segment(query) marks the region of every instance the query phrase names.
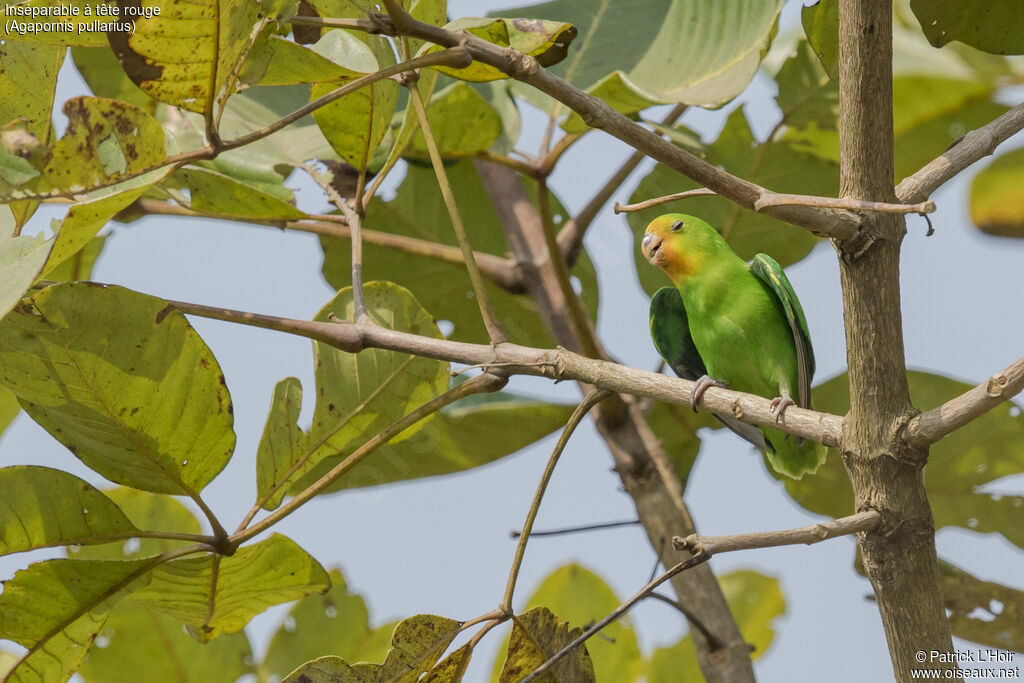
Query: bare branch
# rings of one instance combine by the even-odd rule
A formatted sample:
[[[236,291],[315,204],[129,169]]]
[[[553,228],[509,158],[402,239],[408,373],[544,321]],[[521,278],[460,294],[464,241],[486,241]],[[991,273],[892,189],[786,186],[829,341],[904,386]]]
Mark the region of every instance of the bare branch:
[[[298,335],[317,340],[348,352],[358,352],[367,348],[380,348],[464,364],[501,367],[503,373],[541,376],[553,379],[578,381],[616,393],[645,397],[689,407],[693,382],[626,366],[610,361],[588,358],[561,348],[548,350],[507,343],[496,345],[475,344],[423,336],[373,325],[348,322],[320,322],[283,318],[177,301],[168,301],[184,313]],[[767,426],[830,446],[839,447],[845,417],[791,406],[778,423],[767,398],[711,386],[701,397],[700,405],[713,413],[729,415],[748,423]]]
[[[412,105],[415,109],[438,183],[460,247],[464,257],[466,267],[480,311],[492,345],[506,342],[508,338],[490,303],[479,269],[474,259],[474,253],[471,246],[435,139],[432,132],[423,100],[415,84],[406,86]]]
[[[516,584],[528,541],[546,489],[559,459],[574,431],[593,406],[610,396],[610,392],[598,389],[589,392],[570,417],[549,459],[535,492],[518,542],[503,598],[499,608],[504,614],[512,616],[512,601]]]
[[[527,683],[535,679],[606,626],[619,618],[640,601],[647,597],[660,585],[677,574],[707,561],[711,556],[703,554],[697,554],[674,566],[650,582],[636,594],[618,607],[610,614],[596,623],[546,661],[520,683]]]
[[[855,211],[863,211],[887,213],[907,214],[911,213],[924,214],[935,212],[936,207],[933,201],[926,201],[914,204],[905,204],[867,201],[848,198],[833,198],[809,195],[781,194],[772,193],[756,200],[754,210],[760,212],[767,207],[790,205],[815,206],[829,208],[840,208]]]
[[[882,517],[877,511],[869,510],[849,516],[800,528],[767,532],[720,536],[703,536],[698,534],[673,538],[673,547],[678,550],[684,550],[696,554],[706,554],[710,556],[720,553],[750,549],[802,544],[814,544],[827,539],[875,529]]]
[[[585,233],[601,209],[616,191],[643,160],[646,156],[641,151],[635,151],[598,191],[576,216],[569,220],[559,233],[557,238],[560,250],[569,265],[574,264],[579,255]],[[687,105],[677,104],[662,121],[662,125],[671,125],[687,110]]]
[[[909,445],[916,448],[923,448],[937,441],[969,423],[1024,390],[1024,356],[1003,370],[977,386],[938,407],[921,414],[911,419],[907,427],[906,440]]]
[[[754,202],[753,210],[760,213],[769,208],[783,206],[802,206],[861,211],[904,214],[911,213],[925,214],[934,212],[936,208],[934,202],[928,201],[912,204],[904,204],[868,201],[846,198],[836,198],[808,195],[787,194],[777,193],[765,190]],[[618,213],[638,211],[679,200],[695,197],[714,195],[719,194],[707,188],[696,189],[654,198],[634,204],[626,205],[616,203],[614,210]]]
[[[718,193],[713,190],[706,188],[698,188],[690,190],[663,196],[654,198],[633,204],[624,205],[617,202],[614,206],[614,211],[616,214],[640,211],[649,208],[679,200],[696,197],[717,195]]]
[[[575,87],[540,66],[535,59],[515,50],[498,46],[465,32],[454,32],[415,20],[394,0],[384,0],[384,4],[398,33],[414,36],[446,47],[463,45],[475,60],[497,68],[511,77],[528,84],[551,96],[580,115],[588,126],[603,130],[658,161],[748,209],[753,209],[754,202],[767,190],[762,187],[733,175],[700,159],[618,112],[602,100]],[[844,240],[857,236],[861,220],[855,215],[834,209],[800,206],[780,206],[771,209],[770,215],[808,229],[818,235]]]
[[[928,198],[935,190],[969,166],[987,155],[991,155],[1000,144],[1024,128],[1024,104],[1020,104],[1010,110],[986,125],[971,131],[954,143],[941,155],[910,176],[903,179],[896,187],[896,195],[899,201],[909,203],[922,201]]]

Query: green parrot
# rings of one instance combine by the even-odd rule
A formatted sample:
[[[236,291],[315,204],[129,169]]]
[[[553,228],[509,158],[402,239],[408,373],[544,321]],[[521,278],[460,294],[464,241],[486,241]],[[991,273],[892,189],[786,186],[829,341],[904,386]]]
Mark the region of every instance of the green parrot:
[[[810,409],[810,390],[814,367],[814,358],[805,316],[795,293],[779,264],[766,254],[757,254],[749,265],[739,258],[715,229],[701,219],[681,214],[667,214],[654,219],[647,227],[641,246],[646,260],[665,271],[676,286],[659,289],[652,298],[650,312],[651,335],[658,352],[679,376],[695,382],[691,401],[695,405],[708,386],[719,386],[767,397],[773,395],[772,406],[777,422],[790,404]],[[798,479],[815,471],[824,461],[827,451],[822,445],[796,438],[776,429],[756,427],[727,416],[715,416],[763,452],[776,472]]]

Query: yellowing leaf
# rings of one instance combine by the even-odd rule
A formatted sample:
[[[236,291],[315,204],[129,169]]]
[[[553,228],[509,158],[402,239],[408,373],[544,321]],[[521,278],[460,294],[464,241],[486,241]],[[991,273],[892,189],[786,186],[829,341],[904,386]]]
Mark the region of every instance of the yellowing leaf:
[[[230,398],[217,362],[182,314],[161,300],[118,287],[72,283],[49,286],[0,322],[0,379],[17,395],[25,411],[86,464],[109,479],[145,490],[193,496],[223,468],[235,447]]]
[[[515,683],[521,680],[541,666],[556,653],[582,633],[581,628],[570,628],[566,622],[562,622],[545,607],[537,607],[515,617],[507,654],[499,678],[499,683]],[[559,683],[590,683],[596,681],[594,669],[585,644],[581,644],[549,669],[547,680]]]
[[[970,189],[970,213],[973,223],[985,233],[1009,237],[1024,237],[1024,200],[1021,196],[1020,189],[1024,180],[1024,150],[1018,149],[1000,155],[973,178]]]

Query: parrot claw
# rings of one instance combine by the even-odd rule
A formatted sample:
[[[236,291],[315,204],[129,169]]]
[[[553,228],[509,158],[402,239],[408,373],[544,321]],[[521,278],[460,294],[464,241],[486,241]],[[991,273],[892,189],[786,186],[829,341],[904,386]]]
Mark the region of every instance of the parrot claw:
[[[728,388],[726,384],[711,377],[706,374],[696,380],[691,394],[691,406],[694,412],[698,412],[697,404],[706,390],[710,387]]]
[[[785,392],[780,396],[772,399],[771,402],[772,413],[775,417],[775,422],[778,423],[782,418],[786,408],[795,404],[794,400]]]

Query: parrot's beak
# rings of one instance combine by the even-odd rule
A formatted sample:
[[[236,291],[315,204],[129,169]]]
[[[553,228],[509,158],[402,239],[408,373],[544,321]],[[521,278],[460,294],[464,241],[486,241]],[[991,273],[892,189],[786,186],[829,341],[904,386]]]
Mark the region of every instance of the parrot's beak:
[[[643,238],[641,244],[642,251],[646,259],[653,265],[660,265],[656,260],[659,254],[663,241],[661,237],[651,232],[647,232]]]

